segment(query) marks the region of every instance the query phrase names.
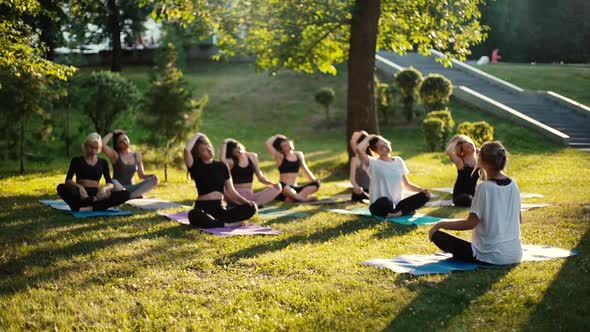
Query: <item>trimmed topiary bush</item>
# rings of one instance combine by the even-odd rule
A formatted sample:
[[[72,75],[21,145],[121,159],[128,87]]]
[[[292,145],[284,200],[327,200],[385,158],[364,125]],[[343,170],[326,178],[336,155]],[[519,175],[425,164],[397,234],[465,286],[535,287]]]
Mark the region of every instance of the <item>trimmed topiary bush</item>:
[[[444,129],[444,123],[441,119],[437,118],[427,118],[423,120],[422,125],[424,136],[425,141],[430,150],[434,152],[442,145],[443,140],[442,140]]]
[[[394,85],[390,85],[385,83],[379,83],[377,87],[377,108],[380,114],[382,115],[383,123],[388,123],[391,115],[395,112],[394,102],[395,94],[397,90]]]
[[[443,127],[443,131],[442,144],[447,141],[454,128],[455,124],[454,120],[450,111],[446,109],[443,110],[433,111],[427,114],[425,119],[433,118],[437,118],[443,121],[444,125]]]
[[[316,102],[325,107],[326,121],[330,122],[330,106],[334,101],[335,97],[335,93],[333,89],[328,87],[323,87],[325,88],[321,88],[315,95],[315,98]]]
[[[485,142],[494,140],[494,128],[488,123],[484,121],[478,122],[464,122],[458,125],[457,134],[463,134],[470,137],[474,142],[477,146],[481,146]]]
[[[412,67],[408,67],[395,75],[394,79],[399,89],[402,100],[404,112],[405,117],[407,122],[411,121],[414,115],[413,108],[415,102],[417,98],[417,88],[422,80],[422,76],[421,72],[416,69]]]
[[[425,78],[423,79],[419,87],[418,87],[420,98],[427,112],[431,112],[437,110],[445,109],[451,95],[453,87],[451,81],[442,75],[438,74],[430,74]]]

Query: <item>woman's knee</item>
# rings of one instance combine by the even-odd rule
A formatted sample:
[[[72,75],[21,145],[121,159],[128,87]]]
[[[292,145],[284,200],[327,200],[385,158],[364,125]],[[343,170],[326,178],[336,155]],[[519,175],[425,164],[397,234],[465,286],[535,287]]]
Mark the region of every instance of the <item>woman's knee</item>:
[[[189,223],[193,226],[203,228],[208,228],[215,227],[214,225],[215,219],[200,209],[193,209],[188,212]]]

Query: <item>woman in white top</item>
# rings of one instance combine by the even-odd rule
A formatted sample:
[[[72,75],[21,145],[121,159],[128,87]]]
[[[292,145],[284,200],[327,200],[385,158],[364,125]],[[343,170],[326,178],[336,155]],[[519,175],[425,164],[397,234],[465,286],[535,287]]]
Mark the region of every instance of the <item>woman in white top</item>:
[[[432,227],[429,233],[429,238],[441,249],[452,254],[454,258],[471,262],[493,264],[511,264],[519,262],[522,256],[522,247],[520,233],[520,225],[522,218],[520,211],[520,193],[516,182],[503,173],[507,159],[507,152],[500,142],[488,142],[482,145],[477,161],[477,166],[483,173],[484,181],[479,184],[476,190],[468,218],[464,220],[449,222],[439,222]],[[440,229],[457,230],[472,230],[472,243],[440,231]]]
[[[402,158],[398,156],[390,157],[391,149],[391,143],[382,137],[377,135],[368,135],[357,147],[357,153],[364,167],[368,168],[370,179],[370,208],[371,214],[380,217],[394,217],[413,213],[417,209],[423,206],[430,199],[431,195],[429,191],[410,182],[407,176],[409,172]],[[419,193],[402,200],[402,188]],[[366,151],[367,147],[379,157],[377,158],[367,155]]]

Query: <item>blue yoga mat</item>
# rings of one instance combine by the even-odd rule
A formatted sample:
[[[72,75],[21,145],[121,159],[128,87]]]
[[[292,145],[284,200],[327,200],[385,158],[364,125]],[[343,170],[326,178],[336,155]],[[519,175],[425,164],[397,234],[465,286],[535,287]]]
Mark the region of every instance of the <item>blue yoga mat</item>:
[[[287,210],[279,207],[267,207],[258,210],[258,214],[260,218],[265,219],[269,219],[285,217],[300,218],[309,216],[309,213],[296,211]]]
[[[391,218],[382,218],[372,215],[367,207],[360,207],[362,208],[351,209],[353,210],[337,209],[330,209],[329,211],[336,213],[345,214],[360,215],[390,222],[393,222],[405,225],[426,225],[433,224],[444,219],[432,216],[419,213],[415,213],[414,215],[409,215]],[[448,218],[443,220],[449,220]]]
[[[103,211],[72,211],[68,205],[62,200],[40,200],[39,202],[43,204],[51,207],[68,213],[72,215],[77,218],[84,218],[106,216],[120,216],[131,215],[133,212],[111,208],[107,210]]]
[[[395,257],[391,259],[375,259],[362,262],[362,264],[377,267],[387,268],[397,273],[409,273],[413,275],[439,274],[443,274],[455,271],[464,271],[473,270],[477,268],[493,268],[501,265],[483,265],[456,260],[452,258],[451,254],[445,253],[438,253],[433,255],[403,255]],[[521,261],[541,261],[578,255],[578,252],[574,250],[568,250],[549,246],[527,245],[523,245],[523,256]]]

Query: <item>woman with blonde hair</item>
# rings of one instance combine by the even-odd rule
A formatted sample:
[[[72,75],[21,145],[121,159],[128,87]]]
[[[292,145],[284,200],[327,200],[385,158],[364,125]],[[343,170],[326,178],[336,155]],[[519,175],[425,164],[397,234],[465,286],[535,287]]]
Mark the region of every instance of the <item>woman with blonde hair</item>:
[[[122,204],[130,198],[130,194],[119,183],[113,183],[111,178],[108,164],[106,160],[98,157],[98,153],[101,151],[102,145],[101,136],[97,133],[92,133],[87,136],[83,145],[84,155],[75,157],[71,160],[67,174],[65,183],[58,185],[57,190],[59,195],[70,207],[74,211],[98,211]],[[104,177],[106,185],[99,189],[100,179]],[[75,182],[73,179],[74,175],[76,178]]]
[[[267,204],[275,199],[281,193],[282,187],[279,183],[273,183],[265,177],[260,168],[258,156],[256,153],[247,151],[243,144],[238,141],[231,138],[226,138],[223,142],[220,153],[220,159],[229,167],[232,179],[237,192],[243,197],[254,202],[259,206]],[[253,177],[255,173],[259,181],[269,187],[255,193],[253,190]]]
[[[521,205],[519,188],[515,181],[506,175],[503,171],[507,162],[507,151],[500,142],[486,142],[482,146],[477,159],[477,167],[482,171],[484,180],[477,187],[467,219],[458,221],[438,222],[430,229],[429,238],[435,245],[446,252],[451,253],[454,258],[471,262],[489,264],[511,264],[519,262],[522,256],[522,249],[520,227],[522,220],[520,209]],[[441,229],[454,230],[472,230],[471,242],[441,231]]]
[[[471,207],[471,205],[479,175],[475,168],[478,150],[475,145],[472,139],[465,135],[460,134],[453,137],[450,141],[447,147],[446,152],[450,159],[455,165],[457,169],[457,177],[453,189],[453,202],[455,206]]]

